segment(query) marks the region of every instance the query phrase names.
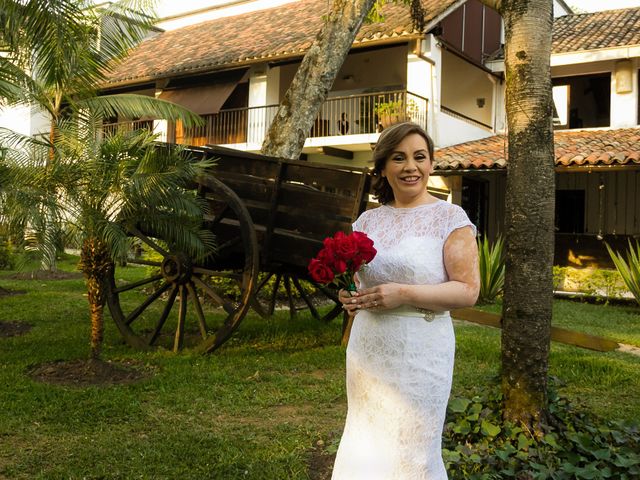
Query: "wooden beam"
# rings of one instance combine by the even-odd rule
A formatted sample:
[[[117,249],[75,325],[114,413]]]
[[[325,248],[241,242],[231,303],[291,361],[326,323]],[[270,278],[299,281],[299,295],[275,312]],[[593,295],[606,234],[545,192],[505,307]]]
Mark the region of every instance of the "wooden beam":
[[[561,343],[577,346],[583,348],[604,352],[615,350],[620,346],[617,342],[604,338],[552,326],[551,329],[551,340]],[[486,312],[471,308],[451,310],[451,316],[456,319],[467,321],[496,328],[501,328],[502,324],[501,316],[497,314]]]
[[[341,158],[352,160],[354,156],[353,152],[346,150],[328,146],[322,147],[324,154]]]

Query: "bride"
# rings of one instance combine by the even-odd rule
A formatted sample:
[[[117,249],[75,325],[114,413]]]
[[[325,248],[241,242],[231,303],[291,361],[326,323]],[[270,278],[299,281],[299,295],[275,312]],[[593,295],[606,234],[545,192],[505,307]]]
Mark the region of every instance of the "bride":
[[[460,207],[435,198],[426,189],[434,152],[433,141],[421,127],[412,123],[403,123],[384,129],[374,150],[374,192],[382,206],[365,212],[353,223],[353,230],[365,232],[373,240],[378,253],[372,262],[358,273],[359,288],[355,298],[342,291],[340,298],[348,315],[355,315],[346,354],[348,412],[332,475],[332,480],[438,480],[447,478],[441,454],[441,437],[452,378],[455,342],[449,309],[473,306],[478,296],[479,279],[475,228]]]

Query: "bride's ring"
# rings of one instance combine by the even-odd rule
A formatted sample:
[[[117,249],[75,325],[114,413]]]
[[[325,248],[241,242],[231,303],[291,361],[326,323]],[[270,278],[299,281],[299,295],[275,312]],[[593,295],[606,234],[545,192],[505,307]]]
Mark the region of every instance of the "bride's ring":
[[[374,300],[373,305],[375,307],[377,307],[378,303],[377,305],[377,301]]]

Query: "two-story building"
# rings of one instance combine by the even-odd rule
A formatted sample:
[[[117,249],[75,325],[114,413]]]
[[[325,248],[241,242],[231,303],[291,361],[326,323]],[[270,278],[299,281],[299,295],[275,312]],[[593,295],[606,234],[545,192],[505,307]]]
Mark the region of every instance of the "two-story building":
[[[439,146],[487,136],[494,132],[495,86],[501,77],[482,66],[483,60],[499,51],[501,44],[501,21],[499,15],[476,0],[462,1],[428,1],[427,36],[412,29],[408,8],[400,5],[386,5],[384,22],[369,24],[362,27],[306,142],[303,152],[306,159],[363,165],[369,160],[371,151],[388,113],[400,113],[427,127]],[[183,105],[205,116],[206,126],[188,131],[177,125],[166,125],[166,140],[192,144],[214,143],[250,151],[258,151],[277,108],[309,46],[322,25],[322,15],[327,3],[317,0],[300,0],[271,8],[211,20],[167,31],[144,42],[113,74],[105,92],[133,91],[157,96]],[[463,29],[467,41],[459,53],[445,45]],[[450,83],[441,81],[444,77],[465,82],[463,95]],[[474,98],[470,109],[460,97]]]

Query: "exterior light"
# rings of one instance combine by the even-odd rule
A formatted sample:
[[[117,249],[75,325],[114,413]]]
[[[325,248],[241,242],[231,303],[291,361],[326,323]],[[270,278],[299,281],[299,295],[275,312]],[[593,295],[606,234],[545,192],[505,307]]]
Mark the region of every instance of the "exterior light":
[[[615,68],[615,73],[616,93],[622,94],[631,92],[633,87],[632,84],[632,62],[628,59],[616,61]]]

